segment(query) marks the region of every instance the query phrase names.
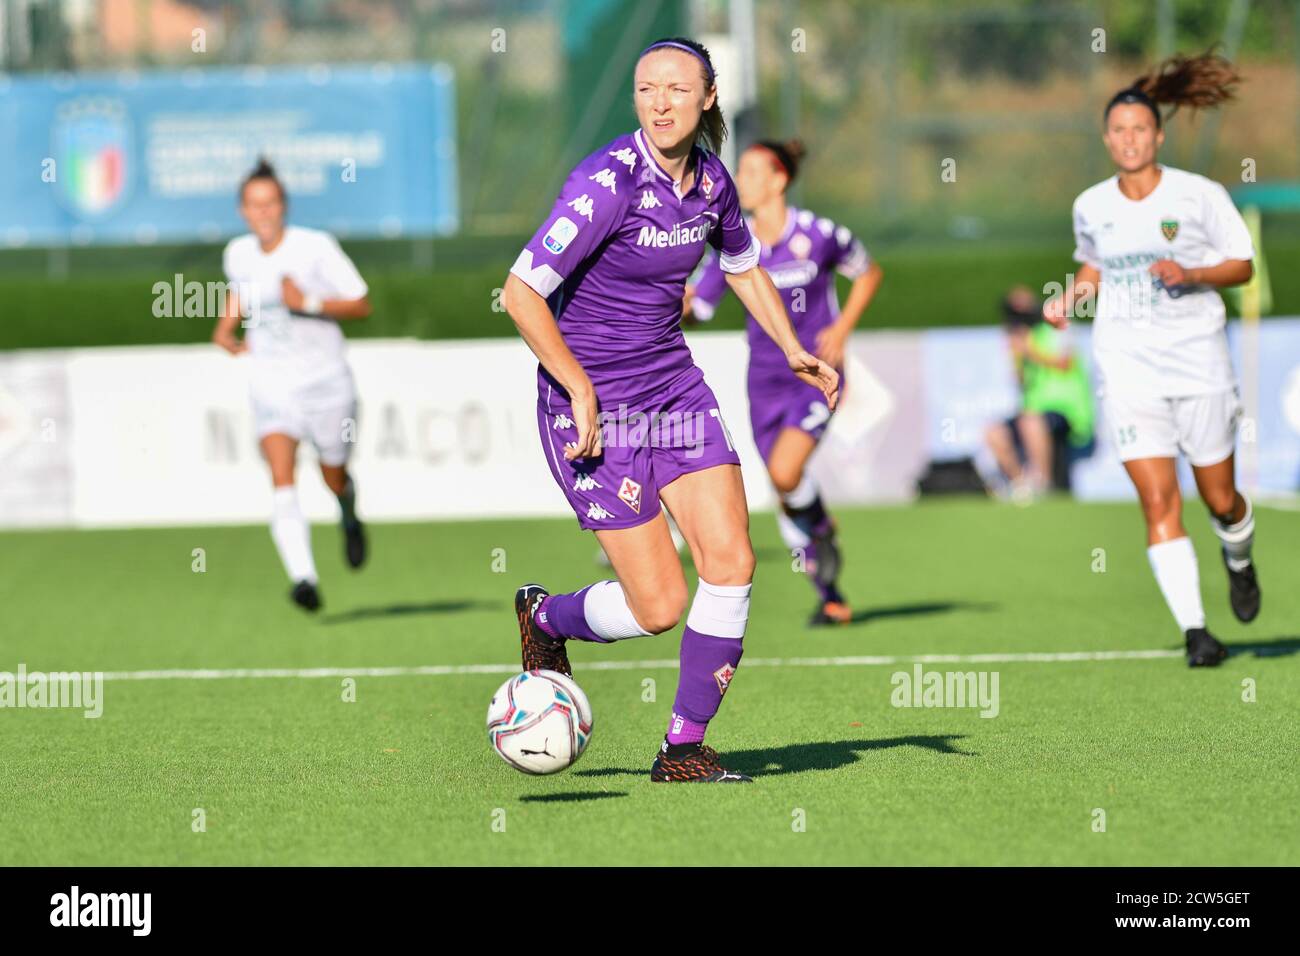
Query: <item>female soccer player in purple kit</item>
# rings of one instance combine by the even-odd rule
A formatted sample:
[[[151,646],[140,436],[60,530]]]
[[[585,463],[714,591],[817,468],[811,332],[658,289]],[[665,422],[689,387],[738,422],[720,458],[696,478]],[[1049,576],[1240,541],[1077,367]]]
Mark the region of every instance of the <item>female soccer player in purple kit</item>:
[[[505,285],[503,303],[539,362],[538,424],[546,460],[583,528],[593,530],[619,578],[555,596],[539,585],[527,584],[515,593],[524,668],[572,673],[565,648],[569,638],[604,643],[664,632],[675,627],[687,605],[687,584],[659,502],[672,514],[688,543],[700,578],[681,643],[679,684],[666,736],[651,769],[652,781],[748,782],[746,775],[727,770],[703,739],[740,662],[754,566],[739,462],[715,399],[686,345],[679,323],[685,283],[708,244],[717,249],[730,286],[787,357],[788,374],[817,387],[832,408],[838,396],[838,373],[802,348],[773,284],[758,264],[758,247],[741,214],[734,183],[715,153],[726,135],[710,57],[698,42],[677,38],[658,41],[641,52],[632,89],[640,128],[596,150],[571,172],[548,218],[519,256]]]
[[[804,347],[841,372],[847,340],[878,289],[883,273],[847,228],[787,204],[784,193],[796,174],[804,151],[801,143],[765,141],[749,147],[740,158],[736,180],[741,206],[753,214],[750,224],[761,244],[760,264],[772,277]],[[805,554],[805,569],[819,599],[811,624],[848,623],[852,613],[837,584],[841,561],[833,522],[806,467],[829,423],[832,412],[821,392],[788,375],[784,355],[772,344],[751,312],[747,317],[750,358],[747,381],[752,432],[782,506],[777,519],[786,545]],[[709,321],[728,286],[719,260],[710,258],[695,285],[687,288],[685,307],[698,321]],[[835,287],[836,272],[854,281],[841,313]]]

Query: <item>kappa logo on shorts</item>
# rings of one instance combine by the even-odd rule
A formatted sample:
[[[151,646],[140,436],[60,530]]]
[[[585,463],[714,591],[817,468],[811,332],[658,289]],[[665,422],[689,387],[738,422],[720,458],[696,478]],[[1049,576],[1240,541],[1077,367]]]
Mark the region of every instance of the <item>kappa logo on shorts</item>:
[[[713,673],[717,685],[721,694],[725,694],[729,686],[731,680],[735,672],[735,667],[728,662]]]
[[[576,479],[573,487],[575,491],[588,491],[601,488],[603,487],[589,474],[579,474]]]
[[[622,480],[617,496],[628,505],[636,514],[640,513],[642,485],[625,476]]]
[[[553,427],[555,430],[572,428],[574,425],[574,421],[563,413],[559,413],[554,416]]]
[[[613,516],[610,512],[597,503],[593,502],[589,505],[587,512],[587,517],[592,520],[602,520]]]

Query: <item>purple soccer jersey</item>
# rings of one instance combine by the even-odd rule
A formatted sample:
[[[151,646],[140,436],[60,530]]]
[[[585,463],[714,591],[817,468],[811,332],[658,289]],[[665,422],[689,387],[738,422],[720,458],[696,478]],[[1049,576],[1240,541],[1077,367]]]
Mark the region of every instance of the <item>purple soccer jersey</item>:
[[[872,262],[864,246],[847,228],[789,205],[781,238],[772,246],[760,245],[760,264],[769,272],[804,349],[815,354],[817,335],[839,317],[839,305],[835,284],[836,272],[854,280],[868,270]],[[763,331],[752,315],[746,315],[749,350],[748,388],[752,429],[761,455],[766,460],[782,428],[798,427],[820,439],[831,416],[822,392],[792,375],[782,351]],[[709,257],[694,287],[693,312],[700,320],[709,320],[727,290],[724,273],[715,257]]]
[[[758,265],[758,245],[741,213],[733,180],[718,157],[696,146],[694,184],[684,195],[652,156],[640,130],[620,137],[588,156],[571,172],[547,220],[521,252],[510,272],[547,299],[566,343],[593,383],[598,401],[605,447],[602,455],[587,461],[565,461],[562,449],[578,437],[567,393],[539,364],[538,424],[549,467],[585,529],[630,527],[657,517],[659,489],[683,474],[724,463],[739,464],[713,395],[692,357],[679,325],[685,283],[708,246],[719,254],[719,269],[739,273]]]
[[[517,258],[511,272],[548,300],[568,347],[591,379],[603,407],[610,408],[622,401],[635,406],[668,394],[700,378],[679,326],[685,282],[708,245],[719,252],[719,269],[743,272],[758,264],[758,245],[741,213],[734,184],[720,159],[696,146],[695,181],[684,197],[652,156],[640,130],[614,140],[584,159],[568,177],[548,218]],[[539,369],[541,392],[547,384],[559,388],[543,369]]]

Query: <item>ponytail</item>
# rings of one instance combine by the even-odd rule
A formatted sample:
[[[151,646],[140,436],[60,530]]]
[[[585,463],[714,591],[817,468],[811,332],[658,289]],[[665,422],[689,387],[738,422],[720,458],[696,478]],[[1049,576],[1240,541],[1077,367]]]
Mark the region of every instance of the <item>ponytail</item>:
[[[1113,107],[1122,103],[1139,103],[1148,107],[1155,116],[1157,128],[1163,123],[1158,104],[1173,104],[1170,117],[1183,105],[1193,109],[1212,108],[1233,98],[1241,77],[1232,63],[1212,48],[1195,57],[1176,55],[1167,59],[1150,71],[1134,80],[1130,86],[1116,94],[1107,105],[1105,112],[1107,117]]]

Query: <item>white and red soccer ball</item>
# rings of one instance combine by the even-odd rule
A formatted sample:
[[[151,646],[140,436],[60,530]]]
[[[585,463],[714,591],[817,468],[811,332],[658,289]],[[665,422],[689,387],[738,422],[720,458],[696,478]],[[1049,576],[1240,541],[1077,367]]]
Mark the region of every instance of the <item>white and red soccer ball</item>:
[[[493,748],[503,760],[520,771],[536,775],[551,774],[568,768],[581,756],[591,737],[594,718],[586,695],[571,678],[549,670],[535,670],[522,673],[506,681],[494,695],[488,709],[487,724],[488,736]]]

